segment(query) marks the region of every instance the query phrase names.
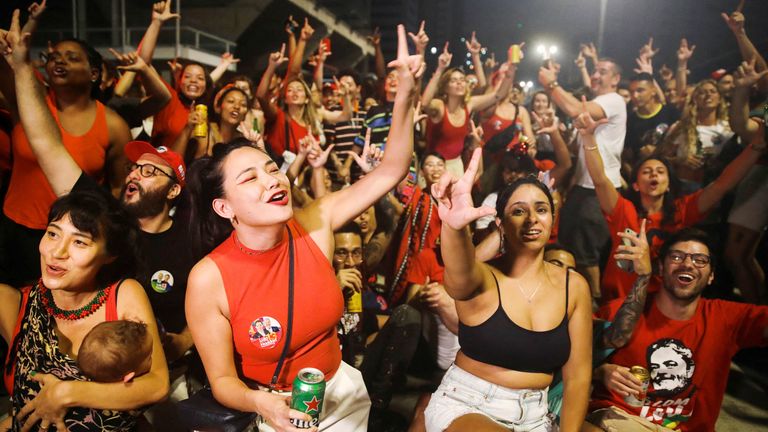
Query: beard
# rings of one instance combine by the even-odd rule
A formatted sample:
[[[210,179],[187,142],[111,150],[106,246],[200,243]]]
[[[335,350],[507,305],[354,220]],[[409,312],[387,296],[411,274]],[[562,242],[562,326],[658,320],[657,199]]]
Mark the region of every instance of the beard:
[[[170,181],[167,185],[148,191],[138,184],[134,183],[139,192],[139,198],[136,202],[126,203],[123,199],[122,206],[127,212],[138,219],[156,216],[164,211],[167,200],[167,195],[170,189],[175,184]],[[123,188],[121,196],[124,196],[127,184]]]

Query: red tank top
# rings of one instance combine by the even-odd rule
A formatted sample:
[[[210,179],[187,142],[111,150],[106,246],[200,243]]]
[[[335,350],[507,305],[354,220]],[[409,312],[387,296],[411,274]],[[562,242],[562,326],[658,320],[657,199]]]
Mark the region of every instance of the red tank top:
[[[219,269],[222,277],[230,311],[230,320],[234,343],[236,364],[243,376],[264,385],[270,383],[284,346],[287,329],[289,256],[287,231],[283,231],[283,240],[277,246],[263,252],[249,250],[239,243],[235,232],[209,255]],[[293,234],[295,262],[293,326],[290,347],[276,386],[280,389],[290,389],[294,378],[301,368],[310,367],[320,369],[328,380],[336,373],[341,361],[341,351],[336,329],[343,313],[343,298],[331,264],[306,231],[293,219],[286,224]]]
[[[45,229],[49,210],[56,197],[30,148],[28,140],[20,123],[14,126],[12,133],[12,151],[13,163],[10,181],[3,209],[7,217],[19,224],[32,229]],[[96,101],[96,115],[90,130],[79,136],[70,135],[62,126],[54,102],[49,95],[47,102],[60,130],[65,147],[78,165],[87,175],[100,182],[103,178],[106,153],[109,143],[109,133],[106,120],[106,108],[100,102]]]
[[[290,117],[285,111],[278,109],[275,118],[266,124],[266,134],[267,143],[275,156],[280,156],[287,150],[298,154],[298,141],[311,133],[308,126],[303,126]],[[288,131],[289,137],[286,137],[286,118],[288,122]]]
[[[427,130],[426,135],[428,151],[435,151],[439,153],[448,160],[457,158],[461,156],[464,146],[464,140],[468,133],[468,125],[470,113],[466,107],[464,107],[464,123],[458,127],[451,124],[448,115],[448,110],[444,108],[444,114],[441,120],[437,123],[427,121]]]

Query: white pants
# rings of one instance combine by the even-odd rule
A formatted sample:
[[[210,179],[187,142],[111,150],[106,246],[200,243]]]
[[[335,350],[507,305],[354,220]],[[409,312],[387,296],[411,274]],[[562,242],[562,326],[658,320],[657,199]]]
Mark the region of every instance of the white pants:
[[[338,432],[366,431],[371,404],[361,373],[343,361],[331,380],[327,382],[323,407],[320,417],[319,431]],[[259,432],[274,432],[274,427],[260,418],[257,423]],[[278,392],[279,395],[290,396],[290,392]]]

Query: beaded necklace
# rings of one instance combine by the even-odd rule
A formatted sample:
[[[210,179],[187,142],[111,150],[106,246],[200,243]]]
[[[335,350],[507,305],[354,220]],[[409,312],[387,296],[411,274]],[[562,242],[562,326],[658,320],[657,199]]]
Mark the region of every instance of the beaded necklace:
[[[38,284],[41,291],[41,300],[48,313],[56,318],[73,321],[85,318],[96,312],[106,301],[112,286],[110,286],[99,290],[91,301],[82,307],[74,310],[68,310],[59,308],[55,303],[51,291],[45,287],[41,280]]]

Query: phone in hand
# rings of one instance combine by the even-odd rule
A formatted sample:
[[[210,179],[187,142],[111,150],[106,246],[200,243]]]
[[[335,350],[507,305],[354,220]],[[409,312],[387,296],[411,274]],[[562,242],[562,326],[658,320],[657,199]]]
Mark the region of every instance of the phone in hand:
[[[634,266],[632,261],[624,259],[621,259],[616,261],[617,266],[621,269],[630,273],[634,272]],[[638,234],[630,228],[626,228],[623,233],[637,237]],[[630,239],[622,238],[622,243],[627,246],[632,246],[633,244]]]

